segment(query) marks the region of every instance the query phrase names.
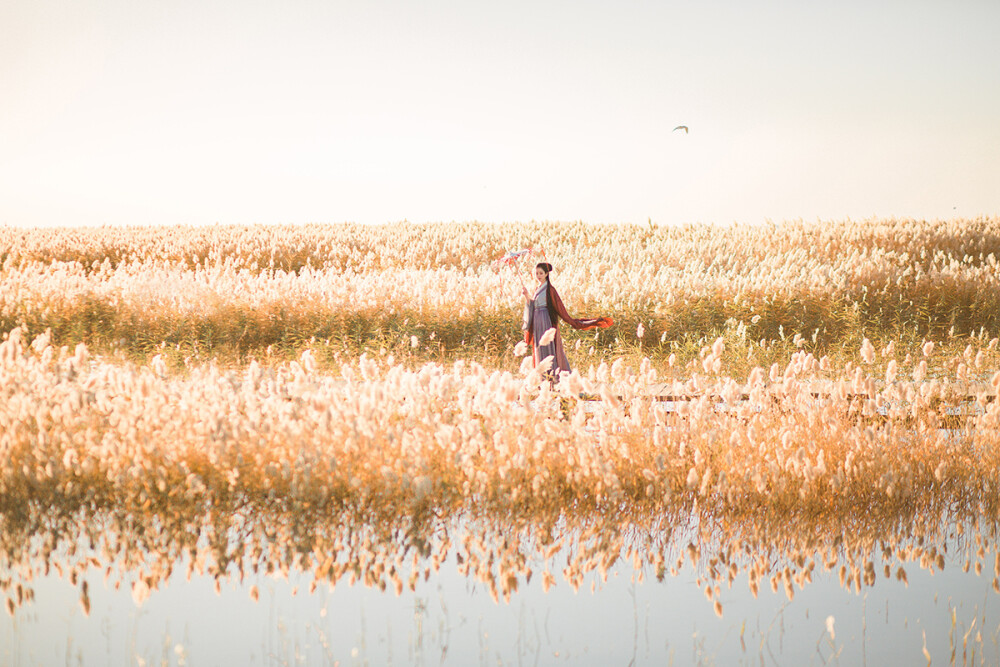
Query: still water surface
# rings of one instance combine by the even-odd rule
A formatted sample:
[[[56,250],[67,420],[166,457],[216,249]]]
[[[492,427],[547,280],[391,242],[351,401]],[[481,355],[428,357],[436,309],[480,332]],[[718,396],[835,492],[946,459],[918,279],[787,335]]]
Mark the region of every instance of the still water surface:
[[[116,563],[106,580],[106,563],[91,561],[74,585],[54,569],[27,582],[35,596],[0,621],[0,663],[7,665],[123,664],[214,665],[350,665],[745,664],[749,665],[796,664],[926,664],[929,656],[933,664],[997,664],[1000,660],[1000,601],[992,586],[995,544],[987,539],[983,556],[977,560],[972,540],[956,542],[945,538],[933,547],[950,555],[926,568],[906,561],[907,585],[896,576],[900,562],[871,553],[877,574],[873,584],[851,589],[840,584],[837,567],[816,566],[804,586],[792,585],[792,599],[781,585],[775,593],[765,577],[756,598],[751,594],[747,569],[741,566],[731,581],[720,579],[721,618],[705,594],[707,553],[694,568],[690,562],[659,580],[647,564],[636,570],[632,561],[622,558],[607,570],[606,581],[596,570],[585,573],[576,591],[557,569],[572,557],[573,546],[562,549],[549,561],[556,580],[546,593],[538,574],[496,602],[484,583],[461,573],[456,551],[401,593],[340,579],[332,589],[326,580],[309,592],[315,573],[292,568],[287,576],[250,572],[223,580],[218,593],[212,575],[194,573],[187,579],[187,558],[137,607],[130,587],[136,577]],[[668,545],[667,554],[683,554],[690,535],[678,533]],[[88,581],[89,616],[81,606],[81,581]],[[888,579],[882,564],[891,564]],[[536,559],[536,572],[545,566]]]

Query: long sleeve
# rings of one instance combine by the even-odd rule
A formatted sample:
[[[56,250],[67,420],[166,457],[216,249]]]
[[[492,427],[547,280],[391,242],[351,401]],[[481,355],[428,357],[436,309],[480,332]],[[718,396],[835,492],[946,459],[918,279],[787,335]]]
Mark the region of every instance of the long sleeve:
[[[608,317],[588,318],[580,319],[572,318],[568,313],[556,289],[549,284],[548,295],[549,301],[559,318],[565,321],[573,328],[579,330],[587,330],[595,328],[606,328],[614,324],[613,319]]]
[[[533,304],[527,300],[524,307],[522,319],[522,328],[525,344],[532,344],[532,326]]]

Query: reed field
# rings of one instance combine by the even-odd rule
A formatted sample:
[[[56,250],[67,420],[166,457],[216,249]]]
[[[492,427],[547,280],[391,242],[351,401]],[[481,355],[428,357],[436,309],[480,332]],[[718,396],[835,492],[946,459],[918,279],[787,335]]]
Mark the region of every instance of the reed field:
[[[109,228],[34,230],[0,228],[0,331],[19,326],[37,334],[49,329],[57,346],[84,342],[96,350],[119,349],[152,357],[160,346],[205,358],[260,359],[269,351],[292,359],[310,342],[321,363],[338,353],[353,356],[386,348],[401,362],[462,358],[499,366],[520,334],[520,288],[514,271],[495,267],[495,260],[511,249],[534,249],[518,268],[526,281],[532,263],[544,259],[555,265],[553,279],[571,313],[611,315],[619,325],[601,336],[568,334],[571,344],[581,339],[600,356],[636,354],[659,362],[673,353],[686,362],[720,334],[755,343],[744,371],[759,362],[786,357],[799,345],[815,353],[854,352],[865,337],[877,345],[942,341],[998,330],[1000,220],[991,218],[945,222],[883,221],[724,227],[597,226],[577,224],[319,226],[293,227]]]
[[[85,612],[95,575],[129,586],[139,605],[178,567],[215,576],[219,584],[252,572],[312,572],[314,586],[348,580],[392,591],[415,588],[441,566],[453,567],[483,583],[498,602],[525,585],[595,586],[614,564],[630,563],[640,578],[673,576],[690,567],[716,615],[725,615],[720,590],[739,580],[755,597],[764,586],[792,598],[822,570],[856,593],[886,578],[906,586],[908,569],[941,570],[948,556],[1000,592],[1000,425],[998,332],[1000,220],[880,221],[715,228],[563,224],[256,227],[0,230],[0,587],[10,614],[32,600],[31,580],[55,568],[79,587]],[[617,324],[598,333],[563,330],[574,372],[552,385],[520,343],[521,285],[537,256],[555,264],[553,279],[573,316],[611,315]],[[495,259],[514,248],[535,249],[522,267],[497,267]]]

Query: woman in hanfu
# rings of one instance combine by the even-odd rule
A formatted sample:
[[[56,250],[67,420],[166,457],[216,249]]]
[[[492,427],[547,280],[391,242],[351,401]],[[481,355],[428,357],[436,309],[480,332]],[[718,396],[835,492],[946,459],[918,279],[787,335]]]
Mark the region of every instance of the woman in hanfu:
[[[539,285],[533,294],[523,287],[522,292],[526,301],[522,325],[525,343],[532,345],[533,359],[535,366],[548,357],[552,356],[552,363],[548,372],[551,379],[558,380],[560,373],[571,371],[558,328],[558,320],[562,319],[575,329],[580,330],[610,327],[614,321],[607,317],[580,319],[570,317],[558,293],[551,283],[549,277],[553,266],[546,262],[536,264],[535,275]],[[546,336],[546,332],[555,328],[554,336]]]

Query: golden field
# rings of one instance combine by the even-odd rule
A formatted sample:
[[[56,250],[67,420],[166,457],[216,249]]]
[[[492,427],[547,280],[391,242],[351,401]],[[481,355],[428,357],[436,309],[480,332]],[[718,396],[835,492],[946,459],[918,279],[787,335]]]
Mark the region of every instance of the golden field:
[[[497,269],[493,262],[510,249],[533,248],[536,254],[522,262],[520,274],[528,281],[530,264],[543,258],[555,265],[554,281],[571,313],[612,315],[619,326],[604,334],[568,335],[602,356],[632,354],[658,361],[675,352],[686,362],[720,334],[779,347],[775,361],[797,348],[784,343],[799,334],[813,353],[854,352],[866,336],[879,346],[996,332],[1000,307],[1000,220],[991,218],[945,222],[879,221],[723,227],[594,226],[581,224],[353,225],[289,227],[113,228],[23,230],[0,227],[0,331],[20,326],[37,333],[50,329],[57,345],[84,342],[98,350],[117,348],[149,356],[161,345],[204,357],[259,358],[268,350],[292,359],[310,340],[321,362],[337,353],[352,355],[387,348],[399,360],[479,359],[495,367],[519,336],[520,289],[514,272]],[[758,362],[770,360],[758,344]]]
[[[459,567],[505,597],[536,573],[547,587],[560,577],[575,587],[624,558],[660,577],[690,561],[720,615],[718,587],[744,571],[753,592],[766,580],[792,597],[818,567],[839,570],[841,584],[859,590],[885,575],[906,581],[905,563],[942,568],[945,542],[999,587],[996,552],[1000,450],[996,248],[1000,220],[934,224],[898,221],[712,229],[566,225],[353,227],[0,230],[0,318],[6,331],[0,349],[0,564],[10,613],[31,594],[27,581],[52,565],[75,577],[94,567],[140,572],[130,583],[138,603],[181,562],[222,579],[249,571],[314,571],[316,583],[352,578],[380,587],[412,586],[454,553]],[[551,387],[518,346],[520,310],[516,276],[491,265],[508,248],[543,248],[571,313],[614,316],[612,330],[567,335],[574,373]],[[80,603],[89,606],[84,576]],[[686,397],[667,404],[656,396]]]

